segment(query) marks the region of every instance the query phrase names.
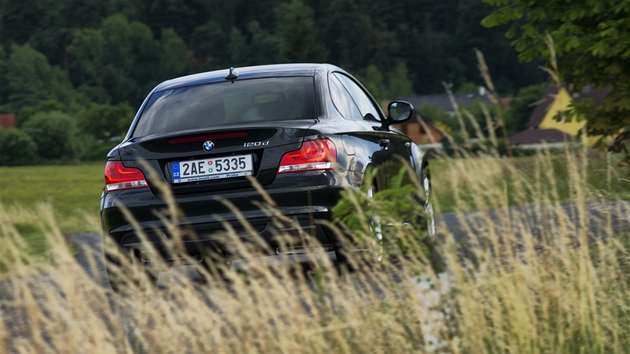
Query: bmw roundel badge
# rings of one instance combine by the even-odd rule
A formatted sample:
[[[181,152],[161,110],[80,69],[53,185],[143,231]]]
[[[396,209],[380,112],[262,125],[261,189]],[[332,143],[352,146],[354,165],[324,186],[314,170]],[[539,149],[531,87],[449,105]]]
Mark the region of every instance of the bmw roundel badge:
[[[213,150],[215,145],[214,144],[212,141],[205,141],[203,144],[203,149],[208,152]]]

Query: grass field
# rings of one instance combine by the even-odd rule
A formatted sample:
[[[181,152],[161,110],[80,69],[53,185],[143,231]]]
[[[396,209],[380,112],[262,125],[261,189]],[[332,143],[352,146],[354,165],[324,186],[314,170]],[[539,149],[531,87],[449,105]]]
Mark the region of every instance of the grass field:
[[[578,197],[577,192],[583,193],[586,202],[625,200],[630,199],[630,182],[627,178],[630,171],[626,168],[617,167],[617,161],[620,157],[603,152],[589,150],[567,155],[563,153],[559,154],[511,158],[498,158],[492,157],[460,159],[441,159],[431,160],[431,170],[435,195],[434,201],[438,212],[448,212],[500,208],[505,206],[560,203],[565,204],[574,203]],[[583,176],[572,176],[578,170]],[[470,175],[471,179],[467,181],[462,175]],[[471,185],[470,180],[480,185]],[[479,193],[480,187],[485,193]]]
[[[96,232],[90,224],[81,222],[82,217],[86,214],[94,217],[98,217],[100,195],[104,184],[103,174],[104,162],[59,166],[0,167],[0,203],[7,208],[17,206],[32,209],[42,202],[50,203],[54,209],[63,231],[67,233],[85,231]]]

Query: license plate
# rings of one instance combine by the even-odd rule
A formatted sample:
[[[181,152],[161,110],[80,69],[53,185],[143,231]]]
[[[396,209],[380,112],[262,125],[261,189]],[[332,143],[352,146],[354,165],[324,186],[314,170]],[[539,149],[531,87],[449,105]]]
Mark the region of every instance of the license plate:
[[[173,183],[179,183],[199,181],[239,177],[252,175],[253,169],[252,155],[241,155],[235,156],[214,158],[199,160],[180,162],[173,162],[171,165],[172,177]]]

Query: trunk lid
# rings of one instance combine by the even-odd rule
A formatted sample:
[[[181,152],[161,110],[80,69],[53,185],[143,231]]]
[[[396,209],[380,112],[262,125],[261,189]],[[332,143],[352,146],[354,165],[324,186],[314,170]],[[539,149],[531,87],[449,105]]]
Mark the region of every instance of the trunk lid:
[[[275,178],[281,158],[286,152],[299,149],[307,131],[317,121],[301,119],[283,121],[257,122],[254,127],[241,124],[225,125],[217,128],[200,130],[199,129],[152,135],[128,140],[119,146],[119,152],[125,166],[140,168],[144,173],[154,193],[160,196],[159,189],[155,187],[158,182],[163,182],[170,187],[174,194],[203,193],[228,189],[251,188],[251,184],[245,175],[231,174],[213,175],[212,179],[204,174],[201,180],[179,179],[174,177],[181,167],[181,173],[188,172],[189,167],[198,163],[206,166],[209,162],[215,169],[220,161],[233,161],[242,156],[241,161],[249,160],[251,155],[251,164],[247,163],[247,170],[262,186],[271,183]],[[210,150],[204,148],[204,144],[213,146]]]

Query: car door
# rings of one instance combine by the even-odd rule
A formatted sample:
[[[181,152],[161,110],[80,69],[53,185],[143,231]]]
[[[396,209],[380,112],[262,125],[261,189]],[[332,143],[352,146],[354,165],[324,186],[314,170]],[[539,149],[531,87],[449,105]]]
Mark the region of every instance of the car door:
[[[392,128],[384,129],[382,123],[385,117],[379,106],[363,87],[362,87],[351,77],[343,73],[336,72],[331,75],[340,82],[352,98],[360,113],[360,120],[365,130],[357,135],[361,138],[371,142],[374,149],[371,158],[372,164],[378,167],[378,180],[379,188],[389,188],[391,179],[403,166],[403,161],[409,161],[410,151],[410,139],[402,133]]]

